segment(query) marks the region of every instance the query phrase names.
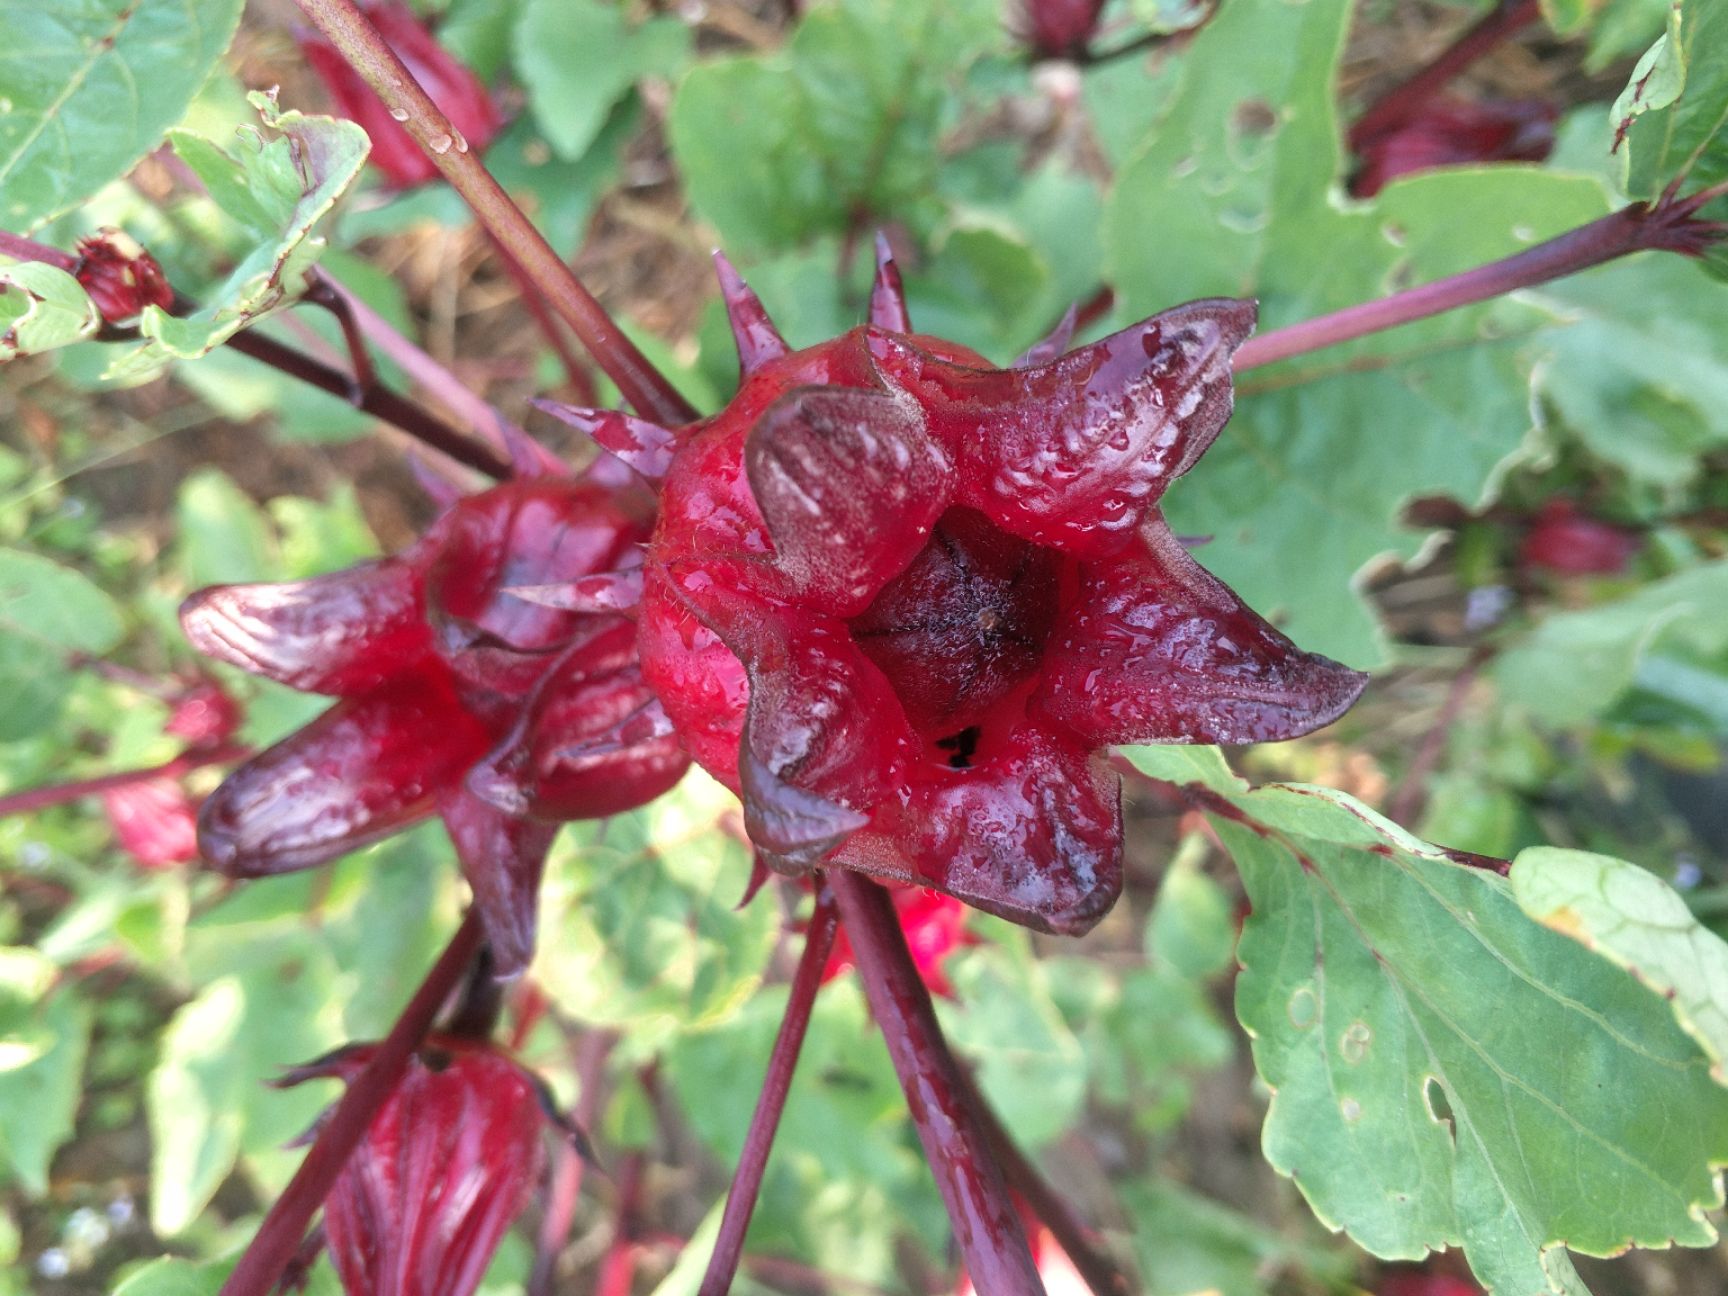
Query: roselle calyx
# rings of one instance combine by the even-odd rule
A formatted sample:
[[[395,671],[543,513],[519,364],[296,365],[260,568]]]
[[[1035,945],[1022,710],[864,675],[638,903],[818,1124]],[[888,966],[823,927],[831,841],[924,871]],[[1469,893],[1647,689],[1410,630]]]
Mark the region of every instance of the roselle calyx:
[[[1419,112],[1391,129],[1355,142],[1360,161],[1349,187],[1357,197],[1371,197],[1397,177],[1440,167],[1505,162],[1538,162],[1546,159],[1554,148],[1557,107],[1539,100],[1499,100],[1477,101],[1442,96],[1424,105]]]
[[[94,303],[104,322],[114,324],[131,319],[149,305],[167,309],[172,303],[174,294],[160,265],[140,244],[122,231],[106,227],[97,234],[80,240],[72,274]]]
[[[539,875],[559,822],[627,811],[658,796],[680,778],[688,761],[667,728],[637,665],[635,627],[620,613],[552,608],[513,591],[575,582],[639,562],[652,507],[643,491],[611,491],[591,481],[544,477],[508,483],[454,503],[410,550],[326,576],[283,584],[218,586],[195,593],[182,605],[181,620],[192,645],[208,655],[297,689],[339,699],[319,718],[236,769],[205,802],[198,825],[204,859],[232,877],[261,876],[319,864],[436,814],[443,818],[475,897],[501,977],[519,973],[532,954]]]
[[[1518,549],[1519,564],[1529,571],[1540,571],[1563,576],[1620,574],[1643,545],[1638,535],[1587,514],[1572,500],[1557,498],[1546,501],[1536,514]]]
[[[505,1233],[525,1208],[542,1176],[546,1130],[552,1124],[543,1086],[502,1049],[483,1041],[433,1034],[411,1056],[403,1076],[360,1139],[325,1200],[323,1217],[328,1249],[347,1296],[468,1296],[476,1289]],[[371,1061],[376,1045],[355,1045],[291,1070],[278,1084],[285,1087],[322,1077],[352,1083]]]
[[[502,115],[491,96],[473,71],[443,47],[414,10],[400,0],[360,0],[359,8],[464,140],[465,146],[480,154],[491,143],[502,123]],[[296,38],[310,65],[329,91],[340,114],[362,126],[371,142],[370,159],[393,189],[413,187],[438,177],[437,167],[366,82],[319,32],[309,29],[296,31]]]
[[[956,345],[910,332],[897,272],[882,250],[869,324],[804,351],[787,348],[754,297],[722,259],[721,279],[744,370],[738,395],[715,417],[672,430],[612,412],[563,409],[562,415],[661,485],[661,511],[646,559],[640,615],[642,670],[691,756],[742,797],[747,831],[768,866],[798,876],[819,864],[854,868],[884,881],[924,886],[1033,927],[1074,934],[1090,928],[1110,906],[1121,886],[1120,784],[1099,749],[1120,742],[1254,742],[1294,737],[1332,721],[1357,698],[1364,677],[1324,658],[1301,652],[1190,558],[1157,511],[1159,497],[1212,443],[1232,411],[1230,355],[1254,327],[1253,303],[1219,300],[1188,303],[1076,351],[1055,337],[1006,371]]]

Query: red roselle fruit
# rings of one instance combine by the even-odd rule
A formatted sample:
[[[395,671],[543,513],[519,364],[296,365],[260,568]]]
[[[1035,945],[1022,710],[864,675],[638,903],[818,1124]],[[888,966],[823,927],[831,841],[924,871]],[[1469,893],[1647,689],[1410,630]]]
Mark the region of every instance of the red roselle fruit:
[[[152,304],[165,309],[173,302],[173,292],[159,263],[132,238],[119,230],[106,227],[96,235],[82,239],[78,245],[78,256],[71,272],[96,306],[103,320],[111,324],[130,319]]]
[[[558,822],[620,813],[657,797],[677,781],[688,763],[637,667],[635,627],[614,609],[617,589],[632,587],[652,512],[645,491],[611,491],[589,481],[545,477],[504,484],[455,503],[409,551],[326,576],[292,583],[212,587],[192,595],[181,608],[181,621],[194,648],[290,687],[340,699],[318,719],[236,769],[203,804],[198,834],[205,859],[233,877],[261,876],[319,864],[437,813],[444,819],[479,908],[500,977],[519,973],[532,954],[539,878]],[[586,591],[585,600],[554,607],[535,600],[539,588]]]
[[[1480,1286],[1466,1279],[1448,1275],[1413,1272],[1396,1272],[1383,1277],[1376,1296],[1484,1296]]]
[[[1372,196],[1396,177],[1446,166],[1519,161],[1534,162],[1546,159],[1553,149],[1558,111],[1552,104],[1531,100],[1477,102],[1453,98],[1440,98],[1427,103],[1414,117],[1392,129],[1356,143],[1361,165],[1350,183],[1351,192],[1360,197]]]
[[[800,876],[821,862],[936,890],[1034,928],[1083,933],[1109,909],[1121,887],[1120,783],[1098,749],[1120,742],[1253,742],[1292,737],[1333,721],[1359,696],[1365,677],[1294,646],[1195,563],[1163,522],[1156,501],[1217,437],[1232,409],[1230,355],[1254,327],[1253,303],[1212,299],[1175,308],[1073,352],[1061,333],[1002,371],[960,346],[912,333],[893,260],[882,250],[868,325],[806,350],[791,351],[727,262],[718,263],[744,372],[739,393],[720,414],[674,431],[617,413],[548,406],[662,485],[660,517],[648,551],[640,616],[642,668],[691,756],[742,797],[746,830],[770,868]]]
[[[1026,0],[1019,25],[1025,39],[1039,56],[1050,58],[1060,58],[1084,55],[1097,27],[1106,0]]]
[[[221,745],[234,736],[244,716],[240,705],[213,680],[201,679],[187,687],[173,699],[170,717],[164,727],[164,733],[183,739],[189,748],[207,748]]]
[[[944,970],[946,959],[958,949],[977,940],[965,930],[969,909],[957,899],[920,887],[895,887],[892,891],[896,912],[914,964],[921,978],[932,993],[952,997],[953,990]],[[854,966],[854,954],[845,927],[841,926],[836,933],[834,945],[822,974],[824,984],[837,978]]]
[[[191,861],[199,856],[196,835],[196,811],[188,794],[174,778],[164,777],[129,783],[101,792],[104,811],[120,847],[145,868],[157,869]]]
[[[509,1226],[524,1209],[541,1176],[544,1162],[543,1136],[549,1123],[542,1086],[507,1055],[491,1044],[433,1034],[413,1056],[402,1078],[354,1149],[324,1203],[324,1224],[330,1256],[349,1296],[467,1296],[475,1290]],[[283,1088],[315,1078],[338,1078],[351,1083],[371,1058],[376,1046],[359,1044],[290,1071],[279,1083]]]
[[[497,133],[502,121],[498,107],[474,73],[443,48],[414,11],[401,0],[362,0],[359,7],[470,148],[482,153]],[[362,126],[373,144],[370,158],[393,188],[406,188],[430,181],[439,174],[435,165],[343,56],[314,29],[298,30],[295,35],[311,67],[328,88],[341,114]]]
[[[1522,567],[1564,575],[1609,575],[1621,573],[1642,544],[1639,536],[1587,515],[1571,500],[1556,498],[1545,501],[1519,546],[1519,560]]]

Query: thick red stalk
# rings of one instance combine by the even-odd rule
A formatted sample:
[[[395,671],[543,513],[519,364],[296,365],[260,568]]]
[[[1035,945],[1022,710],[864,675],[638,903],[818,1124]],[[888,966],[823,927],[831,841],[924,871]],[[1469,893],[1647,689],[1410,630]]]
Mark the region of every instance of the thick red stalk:
[[[222,1287],[219,1296],[268,1296],[293,1258],[310,1223],[354,1149],[401,1078],[412,1055],[452,991],[457,988],[482,942],[481,928],[474,911],[470,911],[364,1069],[320,1126],[316,1138],[288,1186],[272,1205],[253,1240]]]
[[[811,1013],[834,942],[837,928],[837,915],[831,893],[824,889],[818,896],[779,1031],[770,1056],[763,1084],[726,1202],[714,1248],[697,1296],[726,1296],[735,1275],[769,1155],[787,1097]]]
[[[1722,194],[1728,186],[1716,186],[1678,202],[1632,205],[1514,255],[1462,273],[1253,337],[1236,352],[1233,364],[1238,373],[1574,274],[1635,252],[1659,249],[1695,254],[1721,234],[1715,224],[1690,219],[1700,207]]]
[[[485,229],[517,261],[640,415],[666,425],[688,423],[697,413],[626,337],[480,161],[463,137],[421,87],[352,0],[296,0],[304,12],[382,100],[467,203]]]
[[[207,766],[241,760],[251,754],[250,749],[235,745],[223,745],[209,750],[189,751],[159,765],[22,790],[0,798],[0,818],[18,814],[35,812],[85,797],[161,778],[173,778],[190,771]]]
[[[1539,0],[1503,0],[1419,73],[1381,96],[1363,112],[1348,133],[1352,149],[1359,149],[1368,140],[1404,125],[1465,69],[1513,35],[1540,19]]]
[[[1096,1234],[1075,1214],[1062,1194],[1050,1183],[1014,1141],[969,1075],[962,1071],[985,1132],[1001,1164],[1007,1182],[1053,1236],[1095,1296],[1124,1296],[1131,1290],[1128,1275],[1099,1244]]]
[[[971,1099],[970,1090],[943,1038],[927,990],[911,958],[891,899],[879,885],[847,869],[834,869],[827,876],[853,949],[861,980],[904,1089],[910,1113],[948,1211],[962,1259],[977,1289],[995,1296],[1045,1296],[1022,1225]]]

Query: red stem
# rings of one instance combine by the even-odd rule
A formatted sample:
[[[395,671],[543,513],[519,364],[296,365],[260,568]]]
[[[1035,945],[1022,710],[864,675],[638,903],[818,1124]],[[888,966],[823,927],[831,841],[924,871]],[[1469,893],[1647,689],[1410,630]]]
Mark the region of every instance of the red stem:
[[[1419,73],[1385,93],[1364,111],[1348,133],[1351,150],[1358,150],[1368,142],[1407,123],[1441,90],[1471,65],[1507,39],[1540,18],[1539,0],[1503,0]]]
[[[697,1296],[726,1296],[735,1275],[775,1134],[782,1114],[812,1010],[835,939],[838,922],[832,894],[826,888],[819,893],[789,997],[723,1213],[714,1248]]]
[[[19,261],[30,261],[43,262],[71,272],[78,262],[78,258],[59,250],[18,235],[0,230],[0,254]]]
[[[493,248],[517,288],[520,300],[545,340],[557,356],[564,370],[575,404],[592,407],[598,398],[591,373],[572,349],[567,338],[557,321],[550,313],[533,279],[515,258],[507,247],[488,231]]]
[[[1728,185],[1718,185],[1677,202],[1666,200],[1656,205],[1634,204],[1512,256],[1449,277],[1251,338],[1234,356],[1234,369],[1242,372],[1580,272],[1634,252],[1661,249],[1695,255],[1722,233],[1716,224],[1691,220],[1697,209],[1728,191]]]
[[[967,1085],[985,1133],[1000,1163],[1009,1186],[1021,1197],[1050,1232],[1095,1296],[1124,1296],[1131,1290],[1128,1276],[1099,1243],[1096,1234],[1071,1209],[1068,1202],[1018,1146],[977,1087],[973,1078],[962,1070],[962,1079]]]
[[[910,955],[890,897],[879,885],[847,869],[834,869],[828,876],[874,1017],[879,1024],[907,1098],[908,1108],[950,1217],[963,1262],[977,1289],[995,1296],[1045,1296],[1022,1225],[970,1097],[970,1091],[942,1035],[927,990]]]
[[[18,814],[35,812],[89,796],[161,778],[172,778],[199,768],[243,759],[251,754],[250,749],[241,746],[225,744],[214,748],[187,751],[159,765],[22,790],[0,798],[0,818]]]
[[[559,316],[569,325],[624,396],[643,417],[672,426],[692,421],[697,413],[627,338],[473,153],[459,131],[420,86],[352,0],[296,0],[303,11],[381,99],[466,202],[487,232],[515,258]]]
[[[315,1141],[287,1187],[272,1205],[253,1240],[222,1287],[219,1296],[262,1296],[271,1291],[296,1253],[310,1223],[354,1149],[401,1078],[413,1052],[432,1025],[442,1005],[459,983],[482,943],[482,932],[476,915],[471,909],[369,1062],[320,1126]]]

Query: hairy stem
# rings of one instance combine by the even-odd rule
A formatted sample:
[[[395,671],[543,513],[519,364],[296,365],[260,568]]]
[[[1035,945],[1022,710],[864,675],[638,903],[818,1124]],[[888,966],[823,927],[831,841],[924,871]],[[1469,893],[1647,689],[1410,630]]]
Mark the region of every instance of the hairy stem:
[[[810,1015],[835,938],[838,922],[832,894],[825,887],[818,895],[782,1022],[772,1049],[760,1095],[751,1120],[737,1170],[729,1190],[713,1252],[697,1296],[727,1296],[737,1269],[748,1227],[809,1022]]]
[[[271,1207],[254,1238],[221,1289],[220,1296],[260,1296],[271,1291],[296,1254],[309,1225],[356,1146],[399,1081],[411,1057],[452,991],[458,986],[481,944],[483,934],[476,914],[471,910],[366,1066],[321,1125],[315,1140],[287,1187]]]
[[[303,11],[383,101],[467,203],[487,232],[515,259],[641,416],[672,426],[693,420],[697,413],[626,337],[480,161],[454,126],[421,87],[351,0],[297,0]]]
[[[1706,203],[1728,191],[1728,186],[1717,186],[1680,201],[1632,205],[1514,255],[1431,283],[1253,337],[1235,353],[1234,367],[1239,373],[1574,274],[1635,252],[1662,249],[1695,255],[1722,234],[1720,228],[1709,222],[1694,222],[1691,217]]]
[[[22,790],[0,798],[0,818],[38,811],[93,795],[163,778],[173,778],[198,768],[240,760],[250,755],[250,749],[241,746],[224,744],[210,749],[189,750],[159,765]]]
[[[1540,14],[1539,0],[1503,0],[1416,75],[1385,93],[1365,110],[1349,131],[1349,143],[1354,151],[1376,137],[1403,126],[1465,69],[1522,29],[1538,21]]]
[[[890,897],[878,884],[846,869],[834,869],[828,876],[873,1014],[880,1027],[907,1097],[908,1107],[948,1212],[964,1263],[977,1290],[996,1296],[1045,1296],[1024,1231],[960,1070],[942,1035],[928,993],[911,958]]]

